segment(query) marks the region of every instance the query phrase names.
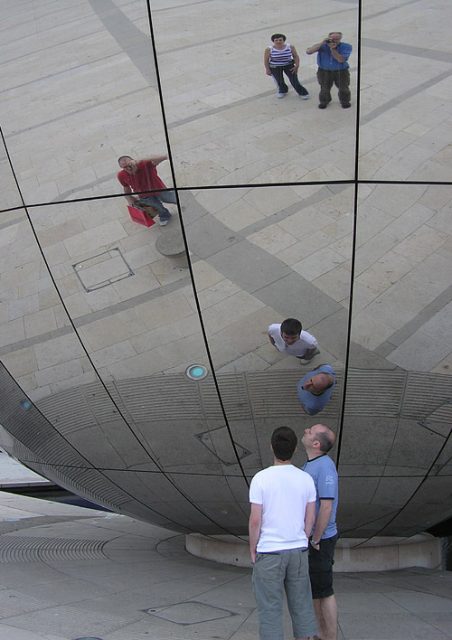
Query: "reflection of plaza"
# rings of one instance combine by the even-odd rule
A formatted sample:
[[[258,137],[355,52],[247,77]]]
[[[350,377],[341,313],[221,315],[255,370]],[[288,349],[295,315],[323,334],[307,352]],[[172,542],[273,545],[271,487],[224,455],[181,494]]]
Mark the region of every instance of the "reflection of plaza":
[[[340,432],[339,467],[343,480],[342,521],[351,531],[370,536],[377,531],[412,533],[445,516],[436,506],[417,519],[430,491],[447,492],[450,412],[452,228],[450,222],[451,185],[356,183],[355,168],[361,179],[428,180],[450,167],[448,130],[442,125],[452,114],[451,102],[441,78],[449,73],[449,52],[415,47],[408,29],[394,37],[391,25],[401,25],[409,9],[389,4],[374,14],[364,11],[361,89],[360,165],[355,165],[355,97],[352,110],[343,111],[336,99],[324,113],[317,109],[316,57],[302,56],[301,77],[313,99],[303,103],[293,94],[280,102],[262,68],[262,51],[271,32],[283,26],[300,53],[334,24],[353,45],[352,87],[357,78],[356,2],[307,2],[301,18],[276,26],[271,2],[259,3],[261,22],[256,26],[256,2],[241,3],[240,33],[224,15],[224,2],[188,3],[182,28],[177,6],[163,0],[151,8],[163,102],[159,95],[145,2],[89,1],[46,8],[41,18],[22,16],[20,7],[11,3],[11,42],[3,44],[3,91],[7,108],[1,124],[23,203],[4,151],[0,177],[2,187],[0,313],[1,382],[8,402],[0,421],[14,438],[4,443],[37,470],[109,506],[155,522],[209,532],[245,529],[247,509],[246,477],[267,463],[267,439],[280,420],[298,430],[322,418]],[[166,227],[143,228],[131,222],[117,177],[117,157],[129,153],[137,158],[168,153],[171,161],[158,166],[167,188],[176,187],[181,210]],[[339,376],[332,401],[315,420],[302,413],[296,397],[296,382],[309,370],[268,343],[267,326],[293,316],[318,339],[320,350],[312,366],[330,362]],[[402,82],[391,82],[372,54],[377,50],[380,60],[403,59],[411,71]],[[173,233],[189,253],[164,256],[163,246]],[[197,383],[184,374],[193,362],[206,366],[210,374]],[[415,94],[414,64],[426,74],[420,91]],[[16,412],[26,393],[37,405],[30,411]],[[17,51],[17,20],[21,19],[21,51]],[[287,1],[284,8],[292,15],[299,2]],[[208,474],[211,485],[198,480]]]

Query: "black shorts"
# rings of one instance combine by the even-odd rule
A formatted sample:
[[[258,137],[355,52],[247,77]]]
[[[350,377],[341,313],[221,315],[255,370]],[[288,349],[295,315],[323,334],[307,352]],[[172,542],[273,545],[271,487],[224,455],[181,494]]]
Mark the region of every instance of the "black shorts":
[[[312,597],[315,599],[325,598],[334,594],[333,585],[333,575],[334,553],[338,535],[320,541],[320,547],[319,551],[315,550],[310,544],[309,549],[309,570],[312,592]]]

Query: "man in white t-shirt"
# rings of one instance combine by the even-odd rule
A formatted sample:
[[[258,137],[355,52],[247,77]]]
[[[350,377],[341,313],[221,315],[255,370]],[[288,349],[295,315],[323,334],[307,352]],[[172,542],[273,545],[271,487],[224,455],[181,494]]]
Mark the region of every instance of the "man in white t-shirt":
[[[280,427],[272,433],[271,442],[274,458],[274,465],[257,473],[252,480],[249,493],[251,506],[249,525],[249,540],[251,560],[253,564],[253,585],[258,611],[260,640],[283,640],[283,596],[285,590],[295,640],[307,640],[315,634],[317,628],[313,606],[308,564],[308,533],[312,530],[315,518],[316,494],[314,482],[310,476],[293,465],[291,461],[297,446],[297,438],[293,430],[287,427]]]
[[[316,339],[312,334],[302,330],[302,325],[300,321],[294,318],[288,318],[280,324],[276,323],[272,324],[268,327],[268,334],[271,344],[279,351],[296,357],[305,361],[302,365],[308,363],[313,357],[319,353],[318,344]]]

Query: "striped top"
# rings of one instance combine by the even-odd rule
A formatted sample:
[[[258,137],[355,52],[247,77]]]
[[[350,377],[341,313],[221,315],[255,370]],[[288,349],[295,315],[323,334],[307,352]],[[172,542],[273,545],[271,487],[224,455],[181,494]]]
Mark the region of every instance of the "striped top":
[[[288,43],[286,43],[283,49],[278,49],[273,46],[269,47],[270,51],[270,56],[269,63],[270,67],[286,66],[290,64],[294,61],[291,49],[291,45]]]

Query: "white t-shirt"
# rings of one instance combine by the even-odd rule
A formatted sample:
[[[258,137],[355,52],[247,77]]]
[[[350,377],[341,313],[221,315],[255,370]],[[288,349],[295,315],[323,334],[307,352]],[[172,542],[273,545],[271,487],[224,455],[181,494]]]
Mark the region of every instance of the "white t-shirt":
[[[314,336],[306,331],[301,331],[300,337],[293,345],[287,345],[284,341],[281,335],[281,324],[271,324],[268,328],[268,334],[273,338],[276,347],[280,352],[284,352],[290,355],[301,357],[305,354],[307,350],[318,347],[318,343]]]
[[[260,535],[257,547],[257,552],[266,552],[303,547],[308,547],[308,538],[305,531],[305,517],[307,503],[316,501],[316,492],[314,482],[309,474],[290,464],[272,466],[257,473],[252,479],[249,494],[250,503],[262,505],[262,519]]]

